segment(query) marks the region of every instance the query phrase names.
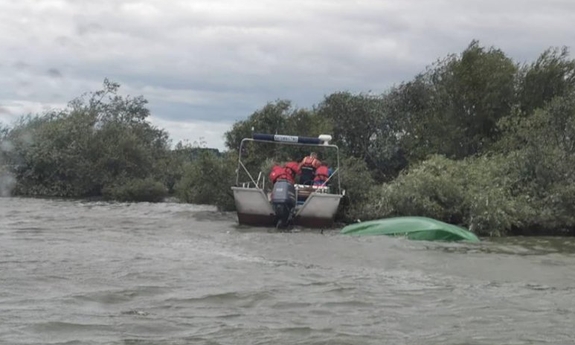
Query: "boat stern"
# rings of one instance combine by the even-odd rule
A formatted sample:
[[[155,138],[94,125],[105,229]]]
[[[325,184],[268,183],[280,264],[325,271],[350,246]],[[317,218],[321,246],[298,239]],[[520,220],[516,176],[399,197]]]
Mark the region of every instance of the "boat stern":
[[[232,187],[236,208],[237,215],[239,224],[253,226],[275,226],[275,213],[265,193],[261,189],[240,187]]]
[[[342,197],[342,195],[334,194],[312,193],[303,204],[297,210],[294,219],[294,224],[298,226],[313,228],[328,228],[332,226]]]

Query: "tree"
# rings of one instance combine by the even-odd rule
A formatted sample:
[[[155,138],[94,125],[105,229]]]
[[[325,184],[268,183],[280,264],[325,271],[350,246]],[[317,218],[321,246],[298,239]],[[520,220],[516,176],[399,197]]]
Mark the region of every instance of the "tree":
[[[518,95],[520,107],[522,114],[530,114],[537,109],[543,107],[554,98],[571,94],[575,91],[575,60],[569,58],[569,52],[568,48],[564,47],[561,49],[555,48],[544,51],[534,63],[522,67],[518,76]]]
[[[72,101],[67,108],[50,112],[41,116],[22,118],[6,136],[15,147],[9,158],[12,163],[16,166],[14,170],[18,181],[16,193],[28,195],[63,196],[100,196],[104,187],[117,186],[132,179],[156,179],[164,173],[159,168],[157,162],[166,155],[169,147],[168,136],[166,132],[151,125],[147,119],[150,113],[146,106],[147,102],[143,97],[123,97],[118,94],[119,85],[105,79],[102,90],[86,94]]]
[[[485,152],[498,137],[497,121],[510,113],[515,101],[515,92],[514,85],[517,66],[501,50],[493,48],[484,49],[477,41],[473,41],[460,55],[450,55],[434,64],[425,72],[419,75],[411,82],[402,84],[389,93],[390,111],[396,119],[403,113],[403,140],[409,151],[415,151],[409,155],[417,160],[422,159],[431,154],[443,154],[448,157],[458,159]]]

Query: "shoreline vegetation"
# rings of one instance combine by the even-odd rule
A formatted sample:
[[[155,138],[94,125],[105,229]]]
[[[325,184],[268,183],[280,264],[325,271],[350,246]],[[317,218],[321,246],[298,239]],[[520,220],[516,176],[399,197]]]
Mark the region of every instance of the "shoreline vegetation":
[[[216,205],[221,211],[234,211],[234,203],[230,187],[234,184],[239,144],[242,138],[251,136],[252,128],[257,132],[307,136],[329,133],[341,151],[342,185],[347,192],[336,221],[342,223],[396,216],[424,216],[461,226],[481,236],[532,235],[575,235],[575,63],[567,48],[549,48],[531,63],[516,63],[500,49],[482,46],[473,40],[461,53],[449,55],[434,62],[411,80],[394,85],[381,94],[338,92],[329,95],[311,108],[294,108],[288,99],[269,102],[244,120],[236,122],[225,135],[226,152],[207,148],[205,142],[179,142],[173,146],[166,131],[150,124],[146,98],[119,95],[120,85],[105,79],[101,90],[84,94],[70,102],[66,108],[22,117],[12,125],[0,124],[0,195],[159,202],[170,196],[187,203]],[[244,165],[256,176],[261,170],[266,176],[273,161],[283,161],[306,153],[294,148],[279,150],[272,145],[261,148],[247,147],[248,158]]]

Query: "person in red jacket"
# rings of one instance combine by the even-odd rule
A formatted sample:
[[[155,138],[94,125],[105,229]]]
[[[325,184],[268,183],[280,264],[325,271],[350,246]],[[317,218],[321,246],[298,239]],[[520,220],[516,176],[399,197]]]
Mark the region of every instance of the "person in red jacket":
[[[299,164],[298,163],[294,161],[290,161],[285,164],[285,170],[287,175],[289,176],[288,179],[291,183],[295,183],[296,177],[296,176],[300,174]]]
[[[269,173],[269,178],[273,185],[276,181],[280,179],[287,179],[287,176],[285,167],[283,167],[277,164],[275,164],[272,168],[270,174]]]
[[[313,185],[322,185],[328,180],[329,176],[329,169],[327,165],[326,164],[322,164],[316,169],[314,181]]]
[[[321,164],[321,160],[317,159],[317,155],[315,152],[311,152],[309,156],[307,156],[300,162],[299,166],[300,174],[301,172],[300,179],[300,183],[309,185],[313,184],[314,177],[317,169]]]

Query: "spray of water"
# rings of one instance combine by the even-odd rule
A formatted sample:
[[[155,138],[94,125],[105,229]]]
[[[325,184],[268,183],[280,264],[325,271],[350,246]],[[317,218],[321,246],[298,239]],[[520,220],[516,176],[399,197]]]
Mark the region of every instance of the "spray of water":
[[[0,197],[10,197],[13,189],[15,187],[16,181],[13,175],[8,171],[0,171]]]
[[[10,166],[8,166],[4,160],[5,155],[10,152],[15,148],[11,141],[5,140],[0,141],[0,197],[10,197],[12,191],[16,184],[16,180],[14,176],[10,171]]]

